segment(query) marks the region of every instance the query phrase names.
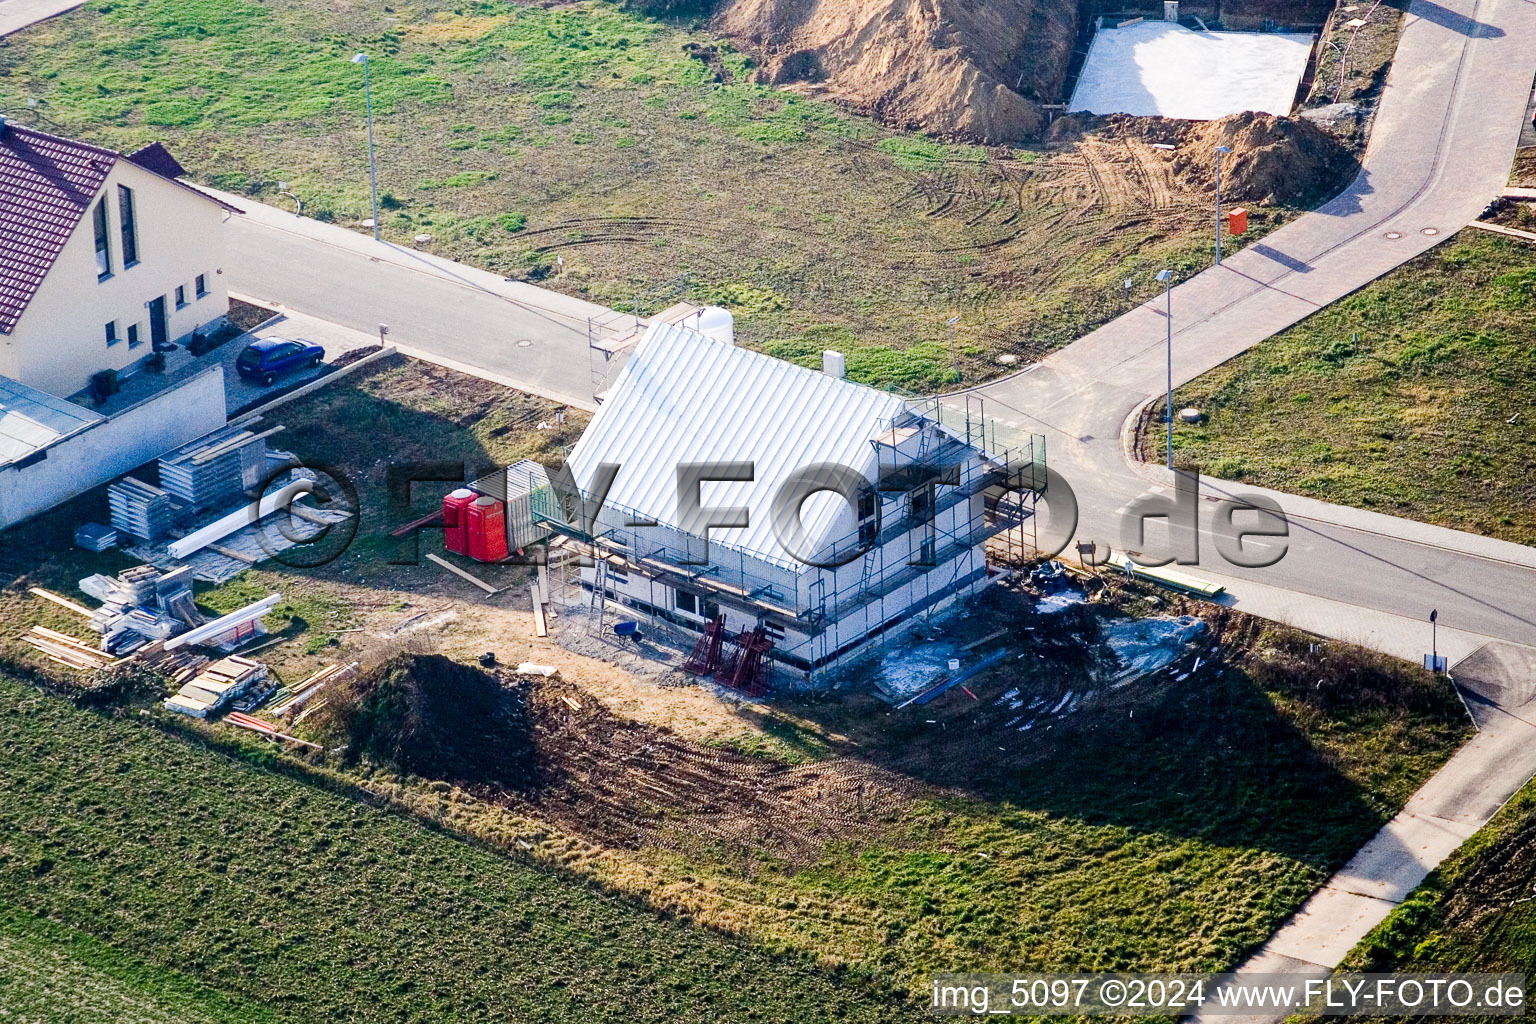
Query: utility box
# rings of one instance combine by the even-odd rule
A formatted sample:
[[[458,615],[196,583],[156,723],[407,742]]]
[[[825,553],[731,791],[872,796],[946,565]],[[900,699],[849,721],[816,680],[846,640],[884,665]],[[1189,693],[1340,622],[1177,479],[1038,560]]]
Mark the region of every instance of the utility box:
[[[468,555],[467,531],[469,506],[473,504],[477,497],[474,492],[466,488],[460,488],[445,496],[443,504],[443,513],[445,528],[445,546],[450,552],[462,555]]]
[[[1163,6],[1164,12],[1164,21],[1176,23],[1179,21],[1179,4],[1178,0],[1164,0]]]
[[[480,562],[494,562],[504,560],[508,554],[505,504],[492,497],[480,497],[467,507],[466,539],[468,557]]]
[[[1244,208],[1238,208],[1228,211],[1228,233],[1233,236],[1244,234],[1248,227],[1248,211]]]

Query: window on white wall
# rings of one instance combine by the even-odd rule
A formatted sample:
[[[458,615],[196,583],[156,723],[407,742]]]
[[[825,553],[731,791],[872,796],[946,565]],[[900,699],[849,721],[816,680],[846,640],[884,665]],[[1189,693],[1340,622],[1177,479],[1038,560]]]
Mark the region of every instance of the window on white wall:
[[[206,283],[206,275],[200,274],[195,277],[195,294],[197,298],[204,298],[208,293]]]
[[[679,590],[676,594],[675,604],[677,609],[682,612],[693,615],[699,615],[698,599],[696,595],[688,592]]]
[[[119,184],[118,193],[123,260],[124,269],[132,266],[138,262],[134,197],[131,189]]]
[[[137,347],[142,343],[138,324],[130,324],[127,328],[127,338],[130,349]]]
[[[105,330],[106,344],[110,347],[120,342],[116,321],[110,321],[105,324]]]
[[[95,207],[93,213],[93,222],[95,241],[95,256],[99,281],[111,275],[111,261],[107,206],[105,197]]]
[[[183,308],[188,304],[186,296],[186,288],[183,284],[175,287],[175,305],[178,309]]]

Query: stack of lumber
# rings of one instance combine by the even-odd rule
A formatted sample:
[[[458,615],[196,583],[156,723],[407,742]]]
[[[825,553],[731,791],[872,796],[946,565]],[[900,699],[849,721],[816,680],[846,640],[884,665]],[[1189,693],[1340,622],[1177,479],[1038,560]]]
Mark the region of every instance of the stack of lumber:
[[[331,683],[349,678],[356,673],[359,664],[355,662],[345,666],[333,664],[326,666],[296,685],[279,692],[276,703],[271,709],[271,713],[280,717],[286,715],[305,704],[323,688]]]
[[[266,473],[267,448],[265,439],[284,428],[277,427],[257,433],[243,425],[229,425],[164,456],[159,461],[160,484],[167,491],[194,509],[201,510],[222,505],[260,484]]]
[[[65,634],[39,626],[33,626],[29,632],[23,635],[22,639],[51,660],[80,671],[92,671],[117,664],[118,659]]]
[[[206,666],[189,682],[183,685],[177,694],[167,699],[164,704],[168,709],[200,718],[206,718],[227,703],[247,692],[267,677],[267,667],[260,662],[236,656],[229,656]]]
[[[192,680],[211,660],[186,648],[169,651],[165,649],[163,642],[153,642],[136,653],[137,660],[178,684],[182,684]]]
[[[154,541],[169,534],[173,524],[174,510],[170,495],[165,491],[132,477],[126,477],[108,487],[108,500],[112,526],[118,531],[149,541]]]

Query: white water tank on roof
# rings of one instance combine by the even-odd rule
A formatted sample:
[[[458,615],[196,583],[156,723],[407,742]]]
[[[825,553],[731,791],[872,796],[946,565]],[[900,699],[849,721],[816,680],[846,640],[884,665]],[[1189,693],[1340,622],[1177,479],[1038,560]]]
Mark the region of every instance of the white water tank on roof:
[[[696,317],[694,327],[701,333],[711,338],[734,345],[734,317],[728,310],[717,306],[710,306],[704,308]]]

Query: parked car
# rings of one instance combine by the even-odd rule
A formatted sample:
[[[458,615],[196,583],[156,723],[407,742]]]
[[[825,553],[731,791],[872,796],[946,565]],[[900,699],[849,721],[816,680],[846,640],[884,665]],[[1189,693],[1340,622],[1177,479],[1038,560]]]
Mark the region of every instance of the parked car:
[[[301,369],[318,366],[324,356],[323,347],[304,340],[269,337],[254,341],[247,345],[237,358],[236,368],[241,377],[269,386],[281,375]]]

